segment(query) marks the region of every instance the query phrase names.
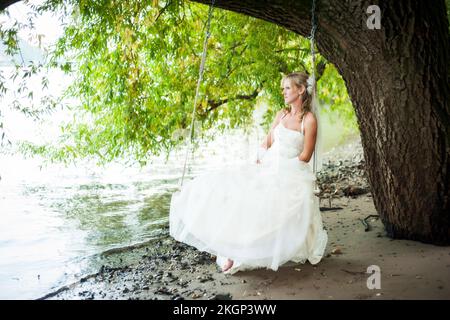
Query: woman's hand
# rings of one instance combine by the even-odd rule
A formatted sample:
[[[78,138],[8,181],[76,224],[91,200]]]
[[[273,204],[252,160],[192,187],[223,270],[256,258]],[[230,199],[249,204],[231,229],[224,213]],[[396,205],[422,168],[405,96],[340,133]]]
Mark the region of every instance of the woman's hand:
[[[309,161],[302,160],[302,156],[300,153],[300,155],[296,157],[297,161],[303,164],[307,164]]]
[[[261,147],[258,148],[257,155],[257,162],[256,162],[257,164],[260,163],[260,162],[264,157],[267,151],[267,149],[261,146]]]

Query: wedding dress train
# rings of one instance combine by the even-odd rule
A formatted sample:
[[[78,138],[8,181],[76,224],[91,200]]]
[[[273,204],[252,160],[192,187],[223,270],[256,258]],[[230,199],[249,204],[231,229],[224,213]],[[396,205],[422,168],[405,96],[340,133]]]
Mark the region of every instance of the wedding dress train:
[[[304,137],[301,132],[286,128],[281,122],[274,128],[274,141],[260,164],[252,164],[238,165],[203,174],[185,183],[181,189],[172,195],[169,220],[171,236],[180,241],[217,256],[217,263],[221,268],[229,257],[234,261],[233,267],[226,272],[228,273],[257,268],[266,268],[277,270],[279,266],[289,261],[316,264],[322,259],[328,238],[323,226],[317,197],[313,193],[315,177],[309,164],[298,159],[304,145]]]

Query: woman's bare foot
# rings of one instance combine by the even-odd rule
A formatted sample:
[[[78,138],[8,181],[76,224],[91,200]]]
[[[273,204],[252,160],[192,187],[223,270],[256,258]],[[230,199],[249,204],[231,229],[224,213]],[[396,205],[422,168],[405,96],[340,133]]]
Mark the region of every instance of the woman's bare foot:
[[[225,272],[230,269],[233,265],[234,261],[230,259],[227,259],[227,261],[224,266],[223,265],[222,271]]]

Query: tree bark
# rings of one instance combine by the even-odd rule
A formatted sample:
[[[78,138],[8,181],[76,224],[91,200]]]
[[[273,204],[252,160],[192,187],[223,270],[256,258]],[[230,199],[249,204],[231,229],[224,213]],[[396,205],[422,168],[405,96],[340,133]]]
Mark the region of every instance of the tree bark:
[[[450,245],[450,56],[448,20],[444,0],[430,2],[422,1],[367,1],[349,0],[345,1],[317,0],[316,7],[317,24],[316,41],[320,53],[336,66],[345,81],[351,99],[356,111],[374,203],[389,236],[393,238],[414,240],[441,245]],[[281,25],[303,36],[308,36],[311,28],[311,1],[269,0],[216,0],[217,7],[245,14]],[[370,30],[366,25],[368,5],[378,4],[381,10],[381,29]],[[192,0],[209,5],[210,0]]]
[[[1,0],[0,3],[0,11],[4,10],[5,9],[9,6],[15,3],[21,1],[19,0]]]

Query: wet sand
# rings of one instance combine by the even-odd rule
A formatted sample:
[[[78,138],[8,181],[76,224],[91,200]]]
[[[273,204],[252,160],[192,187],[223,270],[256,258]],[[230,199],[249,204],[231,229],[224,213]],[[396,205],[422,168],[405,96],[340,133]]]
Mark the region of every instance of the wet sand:
[[[324,225],[328,232],[329,240],[325,255],[318,265],[289,263],[279,268],[277,272],[264,269],[240,272],[233,275],[226,275],[220,272],[212,257],[174,240],[169,236],[166,227],[160,239],[133,248],[105,253],[103,258],[105,262],[98,273],[85,277],[80,281],[41,298],[50,299],[169,299],[177,300],[210,299],[269,299],[450,299],[450,246],[444,247],[403,240],[392,240],[386,236],[382,223],[376,218],[367,219],[371,229],[367,232],[361,220],[376,213],[370,193],[355,197],[340,197],[332,200],[331,205],[343,209],[322,211]],[[380,268],[380,289],[368,289],[367,280],[371,274],[367,273],[367,268],[373,264]],[[321,204],[325,207],[329,206],[328,200]]]

